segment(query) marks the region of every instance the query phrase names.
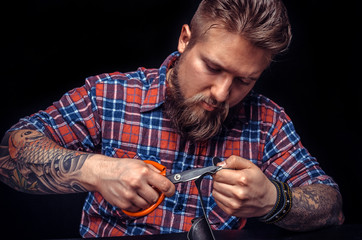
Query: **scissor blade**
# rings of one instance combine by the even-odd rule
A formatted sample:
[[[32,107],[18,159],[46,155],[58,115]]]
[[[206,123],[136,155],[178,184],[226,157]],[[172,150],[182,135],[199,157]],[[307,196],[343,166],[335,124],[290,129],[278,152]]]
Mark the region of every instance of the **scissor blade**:
[[[205,174],[210,175],[214,174],[215,173],[221,169],[223,167],[217,166],[210,166],[208,167],[191,169],[178,173],[165,176],[174,184],[178,183],[191,181],[196,179]]]

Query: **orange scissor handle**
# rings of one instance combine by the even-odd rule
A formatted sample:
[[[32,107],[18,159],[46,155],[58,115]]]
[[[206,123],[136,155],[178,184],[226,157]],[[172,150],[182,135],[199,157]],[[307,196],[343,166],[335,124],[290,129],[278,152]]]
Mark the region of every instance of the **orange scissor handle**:
[[[147,215],[156,209],[164,199],[165,197],[166,196],[162,193],[161,193],[156,203],[152,204],[151,206],[146,209],[142,210],[138,212],[130,212],[125,210],[121,210],[127,215],[133,217],[141,217]],[[166,167],[154,161],[148,160],[143,161],[148,164],[150,164],[157,168],[160,172],[161,175],[166,176]]]

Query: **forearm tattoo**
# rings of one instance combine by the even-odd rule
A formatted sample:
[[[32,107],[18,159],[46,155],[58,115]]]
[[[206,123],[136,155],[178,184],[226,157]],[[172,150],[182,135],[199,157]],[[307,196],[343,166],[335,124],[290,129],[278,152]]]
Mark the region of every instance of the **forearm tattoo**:
[[[320,184],[314,184],[307,186],[299,187],[293,189],[293,205],[291,210],[284,219],[275,224],[279,226],[294,231],[304,231],[311,230],[326,226],[343,224],[344,216],[342,212],[342,199],[340,193],[336,190],[329,186]]]
[[[1,143],[0,162],[0,179],[11,187],[20,191],[31,193],[66,193],[83,192],[87,190],[79,183],[80,170],[85,161],[91,154],[66,149],[60,146],[39,132],[31,130],[19,130],[11,133],[8,139],[8,144]]]

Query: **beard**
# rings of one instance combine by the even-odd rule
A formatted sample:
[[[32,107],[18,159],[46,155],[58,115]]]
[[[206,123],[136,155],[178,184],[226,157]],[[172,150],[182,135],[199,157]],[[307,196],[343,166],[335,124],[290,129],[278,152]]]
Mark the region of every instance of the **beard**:
[[[221,131],[223,123],[227,117],[229,112],[229,105],[225,102],[217,102],[214,98],[205,96],[202,94],[197,94],[190,98],[185,99],[180,87],[178,74],[179,70],[179,67],[183,60],[182,55],[177,61],[172,69],[170,69],[169,80],[168,78],[169,84],[166,91],[165,112],[180,135],[192,141],[199,142],[208,140],[216,135]],[[207,111],[199,105],[204,102],[217,106],[213,111]]]

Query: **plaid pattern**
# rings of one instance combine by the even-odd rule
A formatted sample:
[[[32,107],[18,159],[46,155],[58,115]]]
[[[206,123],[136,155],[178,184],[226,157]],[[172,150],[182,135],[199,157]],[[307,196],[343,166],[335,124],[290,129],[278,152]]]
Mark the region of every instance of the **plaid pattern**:
[[[208,142],[193,144],[179,136],[172,127],[170,121],[162,112],[162,105],[165,99],[166,79],[167,70],[179,56],[177,52],[170,55],[159,69],[151,69],[139,68],[136,72],[103,74],[88,78],[84,86],[70,91],[50,107],[22,120],[11,129],[30,128],[41,131],[64,147],[91,152],[98,152],[108,156],[120,158],[126,157],[153,160],[165,165],[171,173],[178,172],[197,167],[210,166],[215,155],[224,160],[232,155],[242,156],[260,167],[267,177],[286,182],[292,187],[316,183],[327,184],[337,188],[336,183],[319,168],[318,163],[302,145],[290,119],[280,107],[266,97],[252,92],[243,102],[243,106],[232,128],[224,131]],[[165,199],[157,209],[146,217],[138,218],[128,217],[119,209],[107,203],[98,192],[89,193],[84,205],[80,229],[82,237],[98,237],[179,232],[189,230],[191,226],[191,219],[202,214],[196,187],[193,182],[176,184],[176,192],[174,196]],[[207,214],[214,230],[242,228],[246,220],[225,214],[216,204],[212,195],[212,177],[203,180],[202,189],[205,199]]]

